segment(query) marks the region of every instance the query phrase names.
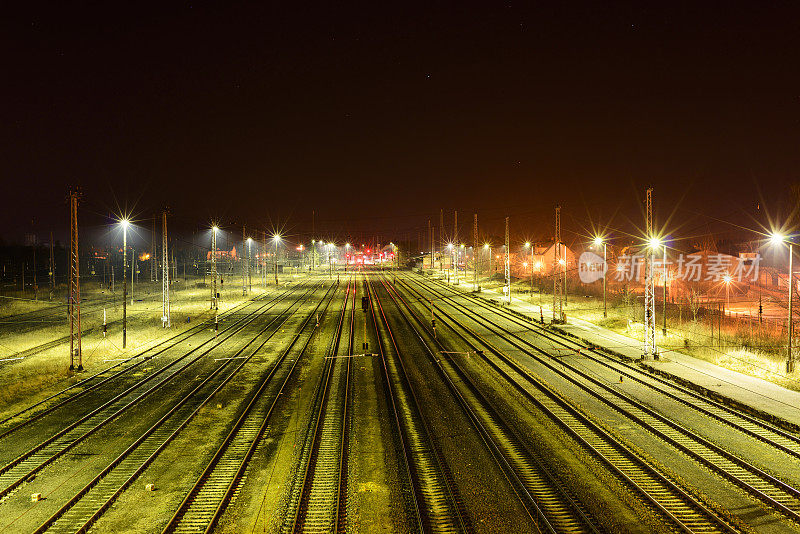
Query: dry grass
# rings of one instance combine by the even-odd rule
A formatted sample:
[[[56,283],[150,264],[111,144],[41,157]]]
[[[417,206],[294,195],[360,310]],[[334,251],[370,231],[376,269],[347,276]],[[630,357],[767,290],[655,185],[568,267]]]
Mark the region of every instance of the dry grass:
[[[122,315],[121,292],[116,293],[117,301],[106,309],[109,326],[107,337],[103,337],[101,328],[103,317],[102,309],[83,316],[83,327],[94,327],[94,332],[82,336],[82,353],[85,372],[77,374],[69,371],[69,341],[20,360],[4,362],[0,368],[0,417],[33,403],[87,376],[113,365],[116,359],[129,357],[212,316],[209,307],[210,289],[191,280],[187,283],[177,282],[172,286],[171,299],[172,329],[163,329],[161,323],[160,284],[140,284],[136,296],[145,300],[128,305],[127,348],[121,349],[121,321]],[[69,322],[64,319],[31,331],[14,331],[15,325],[1,324],[0,349],[5,358],[28,349],[69,335]],[[220,313],[243,302],[241,284],[221,288]],[[16,313],[34,308],[38,303],[15,301],[14,307]],[[83,293],[95,298],[106,295],[101,289],[95,288]],[[251,298],[263,293],[264,289],[254,284]]]

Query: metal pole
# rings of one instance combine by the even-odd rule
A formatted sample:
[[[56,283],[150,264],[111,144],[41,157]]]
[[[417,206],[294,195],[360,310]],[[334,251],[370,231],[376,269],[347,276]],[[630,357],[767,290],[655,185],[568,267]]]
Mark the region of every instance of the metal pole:
[[[244,263],[244,258],[241,258],[240,261],[242,269],[242,295],[245,296],[247,295],[247,267]],[[243,237],[242,245],[243,247],[247,246],[246,239],[246,228],[243,224],[243,231],[242,235]],[[242,250],[242,257],[244,254]],[[249,252],[248,254],[248,260],[249,258]]]
[[[216,241],[218,228],[215,225],[212,229],[212,248],[211,259],[212,281],[212,292],[211,309],[218,309],[217,288],[217,275],[216,262],[217,248]]]
[[[644,358],[649,359],[658,359],[655,341],[655,317],[654,276],[653,223],[652,216],[653,212],[652,205],[652,188],[648,188],[646,192],[646,236],[649,241],[646,246],[646,251],[644,301],[644,318],[645,322],[644,343]]]
[[[478,223],[478,217],[477,213],[474,214],[473,235],[473,264],[474,291],[480,291],[478,280]]]
[[[530,299],[532,303],[534,283],[534,276],[533,272],[534,266],[533,260],[534,256],[534,247],[535,247],[534,243],[531,243],[531,247],[530,268]]]
[[[248,239],[248,250],[247,263],[247,267],[248,287],[250,292],[252,292],[252,286],[251,263],[251,249],[252,239]]]
[[[78,235],[77,218],[78,192],[70,192],[71,216],[70,275],[70,297],[69,301],[70,321],[70,370],[82,371],[81,325],[80,314],[81,309],[80,302],[79,267]],[[74,365],[77,359],[77,367]]]
[[[787,364],[786,369],[787,373],[792,373],[795,367],[792,349],[793,327],[792,313],[793,307],[793,245],[790,241],[789,246],[789,293],[788,316],[788,343],[787,347],[788,353]]]
[[[603,245],[604,247],[604,263],[603,286],[603,314],[604,318],[607,318],[607,307],[606,292],[607,270],[608,272],[607,265],[607,245],[604,241]]]
[[[167,211],[162,212],[162,252],[163,256],[162,261],[163,266],[162,283],[162,328],[171,328],[170,309],[171,311],[170,296],[169,261],[168,248],[167,219]],[[174,264],[174,256],[173,261]]]
[[[663,288],[663,327],[662,332],[663,336],[667,337],[667,263],[667,248],[665,244],[664,246],[663,260],[662,267],[662,272],[663,274],[662,278]]]
[[[277,240],[277,236],[273,239],[274,241],[274,279],[276,287],[278,285],[277,268],[277,246],[278,242]]]
[[[509,224],[509,217],[505,217],[505,263],[504,268],[505,282],[507,290],[507,299],[509,306],[511,303],[511,285],[510,262],[510,247]]]
[[[123,280],[123,315],[122,338],[122,349],[126,348],[127,313],[126,307],[127,305],[127,278],[126,274],[127,254],[127,223],[123,223],[123,264],[122,268]]]

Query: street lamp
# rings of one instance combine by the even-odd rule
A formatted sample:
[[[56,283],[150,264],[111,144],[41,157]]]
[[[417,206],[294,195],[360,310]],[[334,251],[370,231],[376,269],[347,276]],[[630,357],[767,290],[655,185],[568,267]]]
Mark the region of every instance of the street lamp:
[[[491,246],[489,243],[485,243],[483,248],[487,252],[488,256],[487,271],[487,276],[491,276],[491,263],[492,255]]]
[[[215,225],[212,226],[212,252],[211,256],[212,262],[211,268],[212,272],[212,290],[211,309],[218,309],[217,288],[217,270],[216,266],[217,246],[216,244],[217,240],[218,227]]]
[[[450,276],[451,278],[450,271],[452,270],[453,264],[453,259],[454,255],[453,250],[454,248],[453,243],[448,243],[447,247],[450,252],[450,258],[451,260],[450,267],[448,270],[448,280],[447,278],[448,284],[450,281]]]
[[[606,292],[607,252],[607,245],[601,236],[597,236],[594,240],[595,247],[602,245],[604,254],[603,259],[604,259],[603,268],[603,314],[604,318],[607,318],[607,307]]]
[[[533,268],[534,264],[533,260],[534,252],[534,248],[530,242],[525,242],[524,246],[526,249],[530,248],[530,257],[531,255],[530,264],[530,285],[531,283],[530,292],[530,296],[531,302],[533,297],[533,289],[534,281]]]
[[[123,264],[122,268],[123,282],[123,315],[122,338],[122,348],[125,349],[126,345],[127,317],[127,279],[126,275],[127,253],[127,231],[130,224],[129,219],[121,219],[120,224],[123,229]]]
[[[350,246],[349,242],[345,244],[345,274],[347,271],[347,269],[349,257],[349,250]]]
[[[729,309],[729,295],[730,285],[732,281],[732,276],[729,274],[727,274],[723,276],[723,282],[725,283],[726,287],[726,309]]]
[[[275,285],[278,286],[277,267],[277,250],[278,244],[281,240],[281,236],[278,234],[273,235],[274,249],[274,275]]]
[[[249,292],[252,293],[251,265],[251,252],[252,238],[248,236],[247,240],[248,250],[247,262],[248,262],[247,266],[247,270],[248,284]]]
[[[794,360],[792,350],[793,326],[792,316],[793,300],[793,243],[787,240],[783,233],[776,232],[770,235],[770,241],[774,247],[786,242],[789,248],[788,277],[788,336],[787,355],[786,372],[790,373],[794,371]]]

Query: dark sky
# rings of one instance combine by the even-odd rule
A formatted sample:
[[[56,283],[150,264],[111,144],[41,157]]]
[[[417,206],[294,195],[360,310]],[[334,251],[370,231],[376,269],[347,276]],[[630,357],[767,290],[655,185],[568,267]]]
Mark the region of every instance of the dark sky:
[[[761,195],[767,204],[781,202],[800,169],[800,3],[764,2],[692,2],[682,3],[465,2],[179,3],[153,8],[137,2],[95,2],[77,8],[65,2],[27,4],[26,11],[3,12],[0,154],[4,203],[0,224],[7,239],[23,232],[34,216],[40,228],[68,225],[65,196],[70,185],[81,186],[87,212],[99,214],[126,205],[142,218],[168,203],[176,218],[198,224],[213,218],[261,226],[280,221],[297,232],[308,230],[312,208],[319,214],[319,226],[360,232],[406,230],[438,216],[438,208],[459,209],[464,220],[476,209],[492,224],[508,213],[523,224],[546,231],[554,204],[564,204],[568,224],[585,224],[593,213],[638,212],[637,197],[652,183],[660,214],[697,212],[734,220],[753,210]]]

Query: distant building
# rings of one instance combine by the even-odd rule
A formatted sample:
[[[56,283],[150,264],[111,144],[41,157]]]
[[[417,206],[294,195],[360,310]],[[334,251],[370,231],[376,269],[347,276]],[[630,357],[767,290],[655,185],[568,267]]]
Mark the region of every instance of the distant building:
[[[218,261],[222,260],[237,259],[237,253],[235,245],[230,251],[224,250],[216,250],[216,258]],[[207,255],[207,259],[209,262],[212,258],[212,252],[208,250]]]

